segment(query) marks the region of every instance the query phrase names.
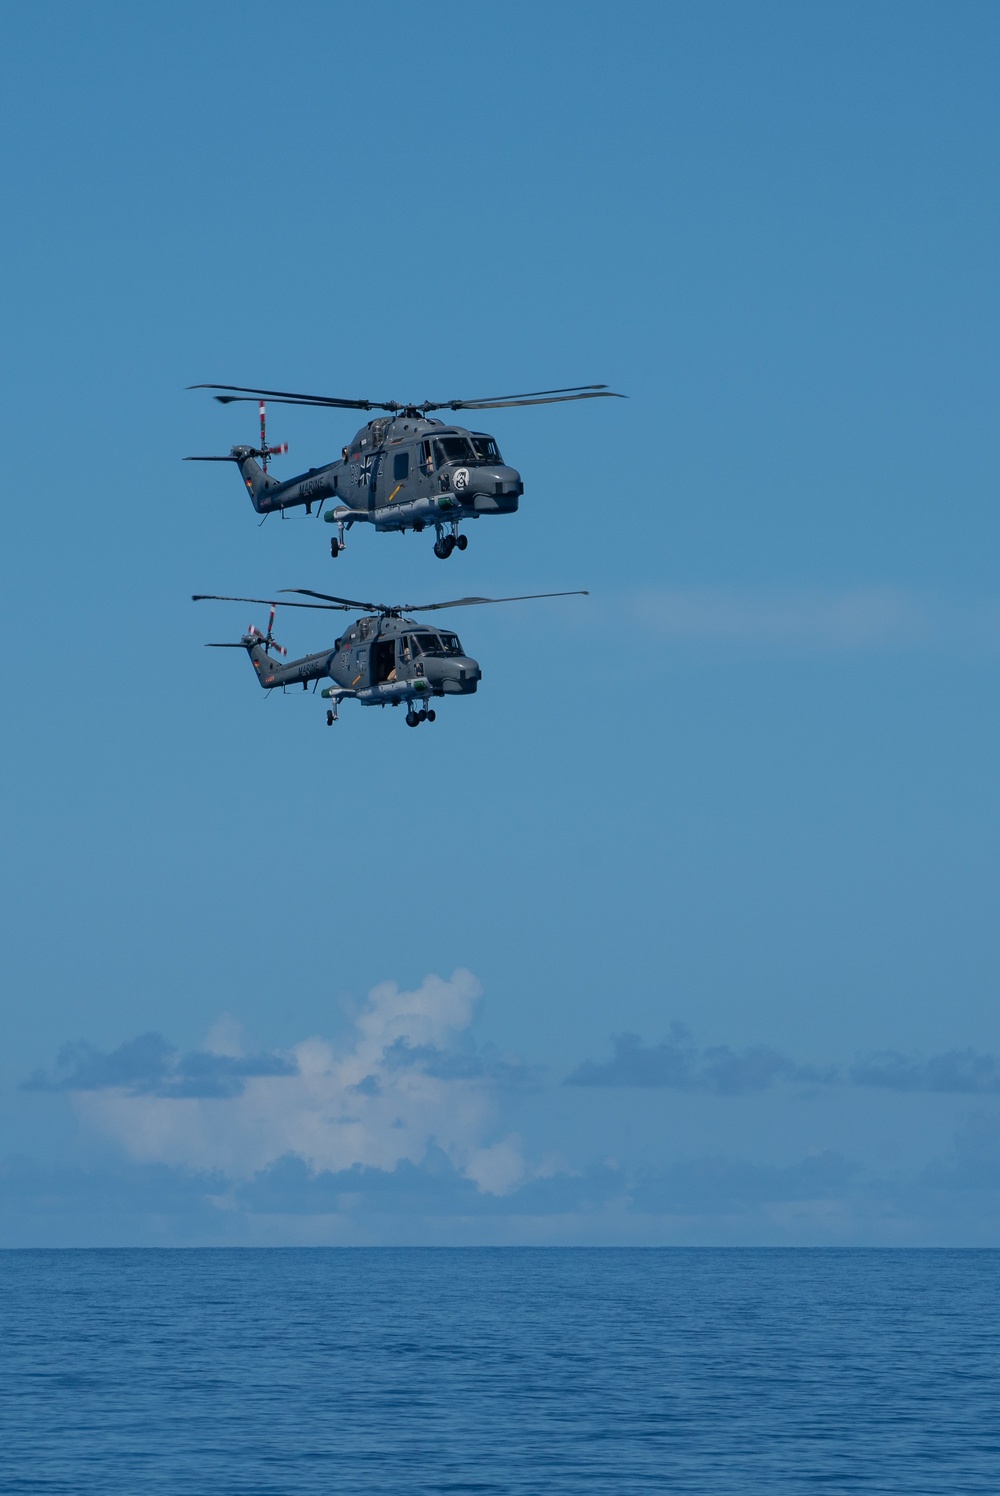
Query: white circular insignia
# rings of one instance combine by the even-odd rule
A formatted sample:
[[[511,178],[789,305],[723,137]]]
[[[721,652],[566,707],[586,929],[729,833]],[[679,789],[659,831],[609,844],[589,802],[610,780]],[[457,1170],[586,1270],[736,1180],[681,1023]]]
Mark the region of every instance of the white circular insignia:
[[[456,491],[463,491],[468,487],[470,475],[468,469],[463,467],[458,469],[455,473],[453,479],[453,486]]]

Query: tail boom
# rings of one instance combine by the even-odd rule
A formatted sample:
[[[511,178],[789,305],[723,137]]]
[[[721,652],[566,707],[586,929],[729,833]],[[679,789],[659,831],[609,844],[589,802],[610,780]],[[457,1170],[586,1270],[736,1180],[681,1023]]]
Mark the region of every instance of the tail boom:
[[[315,469],[280,483],[262,468],[251,449],[233,447],[232,458],[236,461],[256,512],[263,515],[273,512],[303,506],[311,514],[313,503],[319,504],[336,493],[338,463],[322,469]]]
[[[332,676],[331,668],[336,651],[330,650],[304,657],[286,664],[277,662],[264,648],[258,640],[249,635],[243,640],[260,685],[265,689],[300,684],[304,686],[310,682]]]

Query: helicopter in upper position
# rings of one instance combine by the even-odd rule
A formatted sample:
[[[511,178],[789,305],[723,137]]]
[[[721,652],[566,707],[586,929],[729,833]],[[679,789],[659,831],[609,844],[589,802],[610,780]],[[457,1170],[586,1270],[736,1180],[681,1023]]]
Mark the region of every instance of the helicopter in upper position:
[[[322,517],[339,528],[329,547],[335,559],[345,547],[345,532],[357,523],[369,523],[378,531],[435,530],[434,554],[443,560],[468,546],[468,536],[460,531],[461,521],[516,512],[524,486],[518,471],[504,463],[494,437],[430,417],[432,410],[472,411],[597,398],[624,398],[600,384],[492,398],[411,404],[318,396],[204,383],[188,388],[213,390],[220,404],[259,401],[260,446],[235,445],[225,457],[189,457],[184,460],[236,462],[255,509],[262,516],[303,505],[308,515],[329,498],[341,501]],[[359,430],[336,461],[279,483],[269,472],[268,460],[287,451],[287,444],[267,445],[265,400],[313,407],[388,411]]]
[[[205,647],[245,648],[262,687],[267,690],[312,682],[327,678],[333,681],[321,693],[331,704],[327,712],[327,726],[337,721],[339,701],[353,697],[364,705],[407,705],[406,724],[411,727],[436,720],[431,698],[474,694],[483,675],[477,661],[466,655],[456,634],[407,618],[408,613],[436,611],[449,608],[574,595],[589,595],[583,591],[528,595],[498,599],[474,596],[421,605],[388,605],[341,598],[308,589],[283,589],[283,591],[320,600],[309,602],[194,594],[192,601],[215,600],[260,604],[271,608],[266,634],[252,625],[238,642],[211,644]],[[287,652],[272,637],[277,606],[346,611],[362,610],[371,615],[354,621],[331,648],[281,665],[270,656],[272,647],[283,655]]]

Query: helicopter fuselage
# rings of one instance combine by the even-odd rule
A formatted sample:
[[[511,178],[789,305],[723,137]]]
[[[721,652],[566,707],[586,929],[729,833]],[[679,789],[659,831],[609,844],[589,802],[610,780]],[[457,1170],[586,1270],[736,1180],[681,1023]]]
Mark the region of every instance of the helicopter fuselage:
[[[399,615],[362,617],[349,626],[331,649],[283,664],[267,653],[257,634],[247,634],[243,640],[262,688],[273,689],[328,679],[333,683],[321,694],[334,701],[352,696],[365,705],[393,705],[425,702],[432,697],[475,694],[481,676],[479,664],[465,654],[456,634]]]
[[[260,466],[249,447],[233,446],[231,456],[238,464],[256,511],[263,515],[303,505],[310,514],[314,505],[330,500],[340,501],[323,518],[339,526],[342,546],[344,530],[359,522],[373,525],[377,530],[418,531],[433,525],[441,541],[446,525],[456,538],[460,521],[516,512],[524,486],[518,472],[504,463],[493,437],[422,416],[404,415],[374,419],[359,431],[337,461],[280,482]]]
[[[194,593],[191,600],[261,605],[271,608],[266,633],[252,625],[238,642],[212,642],[207,648],[246,649],[260,684],[265,690],[330,681],[321,694],[332,703],[326,721],[332,726],[340,699],[355,698],[365,705],[407,705],[406,723],[410,726],[436,719],[431,697],[474,695],[482,676],[478,662],[466,654],[457,635],[430,623],[418,622],[408,615],[461,607],[522,602],[587,594],[581,591],[539,593],[500,597],[471,596],[427,603],[390,604],[348,598],[306,588],[285,588],[279,598]],[[271,656],[271,648],[283,656],[286,650],[272,638],[276,609],[286,607],[351,612],[364,609],[364,615],[355,619],[329,649],[284,663]]]

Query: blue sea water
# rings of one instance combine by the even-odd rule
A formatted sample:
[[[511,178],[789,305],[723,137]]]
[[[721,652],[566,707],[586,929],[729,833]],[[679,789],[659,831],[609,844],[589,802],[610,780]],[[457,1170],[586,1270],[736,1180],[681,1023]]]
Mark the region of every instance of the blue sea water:
[[[11,1251],[0,1253],[0,1491],[6,1493],[289,1493],[631,1493],[980,1493],[1000,1491],[999,1252],[953,1251],[319,1249],[315,1250]]]

